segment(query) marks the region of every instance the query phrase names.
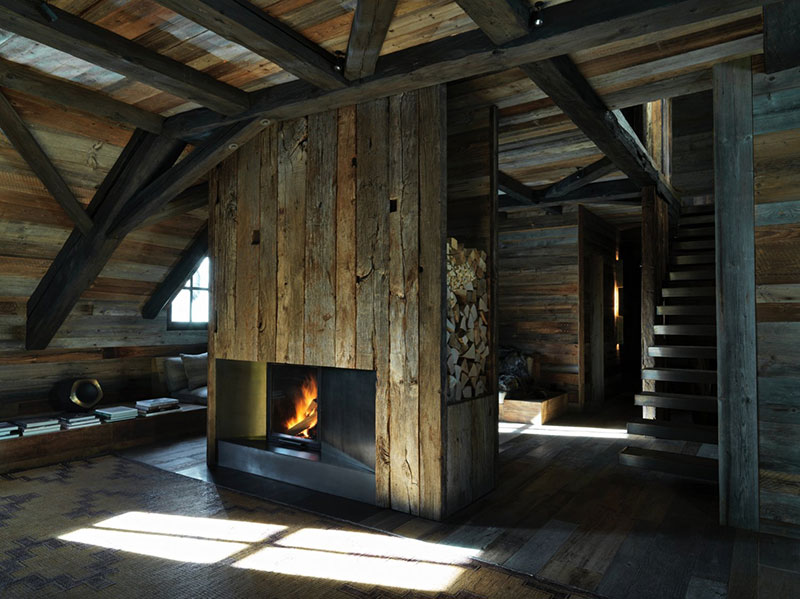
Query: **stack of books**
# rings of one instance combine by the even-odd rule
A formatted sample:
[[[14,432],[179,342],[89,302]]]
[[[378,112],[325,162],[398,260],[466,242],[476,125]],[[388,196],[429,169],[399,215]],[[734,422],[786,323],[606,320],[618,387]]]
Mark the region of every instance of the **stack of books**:
[[[173,398],[157,398],[155,399],[143,400],[136,402],[136,407],[140,416],[151,416],[170,411],[179,410],[180,408],[178,400]]]
[[[13,423],[7,422],[0,422],[0,441],[14,438],[18,438],[20,435],[20,430],[19,426]]]
[[[84,414],[66,413],[60,417],[61,428],[64,430],[69,430],[83,428],[91,426],[95,426],[101,424],[101,420],[93,414]]]
[[[32,436],[59,431],[61,428],[58,418],[48,417],[33,417],[16,420],[12,423],[18,425],[22,436]]]
[[[95,414],[104,422],[115,422],[124,420],[135,419],[138,415],[138,410],[135,408],[123,406],[112,406],[95,409]]]

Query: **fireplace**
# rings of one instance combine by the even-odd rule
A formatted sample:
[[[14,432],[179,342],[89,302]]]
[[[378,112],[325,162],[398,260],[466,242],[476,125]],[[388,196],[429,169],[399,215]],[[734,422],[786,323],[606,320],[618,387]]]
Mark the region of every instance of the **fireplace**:
[[[321,413],[319,391],[319,382],[321,378],[321,368],[304,366],[274,364],[269,365],[267,403],[267,427],[270,445],[275,447],[300,450],[307,452],[320,452],[320,443],[318,433],[322,425],[320,418]]]
[[[217,406],[216,416],[218,465],[370,503],[375,502],[375,405],[376,375],[374,371],[288,364],[215,359]]]

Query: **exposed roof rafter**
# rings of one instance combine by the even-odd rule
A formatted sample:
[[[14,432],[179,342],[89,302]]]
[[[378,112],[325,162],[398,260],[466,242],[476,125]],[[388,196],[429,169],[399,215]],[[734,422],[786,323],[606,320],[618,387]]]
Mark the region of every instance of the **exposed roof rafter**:
[[[524,36],[530,32],[530,22],[531,10],[526,0],[495,0],[488,2],[484,0],[455,0],[459,5],[483,32],[497,45],[501,45]]]
[[[218,80],[211,76],[151,50],[122,36],[73,15],[48,4],[48,10],[55,18],[48,19],[32,2],[16,0],[0,0],[0,28],[57,49],[102,67],[186,99],[194,101],[217,112],[230,115],[246,110],[249,106],[249,98],[246,92]]]
[[[381,50],[394,14],[397,0],[358,0],[349,37],[346,56],[344,73],[347,80],[354,80],[373,75]]]
[[[156,0],[161,4],[229,40],[235,42],[274,63],[295,76],[323,89],[339,89],[346,86],[347,82],[340,72],[336,57],[332,54],[289,28],[279,21],[246,0]]]
[[[23,159],[83,234],[89,234],[93,225],[92,220],[87,214],[83,206],[78,200],[44,151],[5,95],[0,92],[0,128]]]

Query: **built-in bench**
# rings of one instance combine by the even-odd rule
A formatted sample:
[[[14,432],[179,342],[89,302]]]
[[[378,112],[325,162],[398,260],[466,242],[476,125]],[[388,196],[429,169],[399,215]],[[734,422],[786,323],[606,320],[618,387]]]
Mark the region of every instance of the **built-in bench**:
[[[543,398],[528,397],[523,395],[517,396],[513,395],[504,397],[500,405],[499,417],[500,421],[507,422],[541,425],[556,418],[567,411],[568,393],[555,393]]]
[[[136,446],[144,445],[171,438],[206,433],[207,410],[205,406],[180,403],[181,409],[160,414],[72,430],[62,430],[51,433],[0,441],[0,473],[43,466],[69,460],[86,458]]]

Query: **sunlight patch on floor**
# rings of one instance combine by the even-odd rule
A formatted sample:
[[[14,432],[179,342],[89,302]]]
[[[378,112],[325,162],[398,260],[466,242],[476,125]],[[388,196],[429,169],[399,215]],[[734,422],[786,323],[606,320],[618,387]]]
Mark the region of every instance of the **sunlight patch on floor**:
[[[441,545],[402,537],[392,537],[363,532],[356,532],[340,530],[306,528],[278,540],[275,544],[287,547],[348,554],[357,554],[385,558],[393,558],[426,562],[450,564],[468,564],[469,559],[480,554],[479,550],[461,547]]]
[[[278,574],[316,578],[424,591],[444,591],[464,572],[457,566],[391,559],[349,554],[279,547],[267,547],[235,563],[234,567]]]
[[[286,526],[240,521],[140,512],[133,511],[94,524],[98,527],[146,533],[192,537],[217,540],[250,543],[262,541],[269,537],[286,530]]]
[[[549,436],[572,437],[580,437],[604,439],[625,439],[629,438],[626,429],[613,429],[573,426],[539,425],[510,423],[500,422],[499,427],[500,434],[511,434],[516,435],[520,434]]]
[[[479,553],[476,549],[443,545],[378,533],[316,528],[303,528],[280,538],[274,538],[288,529],[283,525],[132,511],[98,522],[92,527],[77,530],[57,537],[64,541],[85,544],[187,563],[210,564],[239,556],[233,567],[283,575],[322,579],[422,591],[446,591],[464,571],[462,566]]]
[[[211,564],[227,558],[249,547],[247,544],[222,541],[112,530],[99,528],[85,528],[57,537],[64,541],[86,544],[181,562],[204,564]]]

